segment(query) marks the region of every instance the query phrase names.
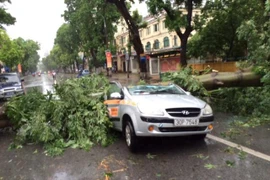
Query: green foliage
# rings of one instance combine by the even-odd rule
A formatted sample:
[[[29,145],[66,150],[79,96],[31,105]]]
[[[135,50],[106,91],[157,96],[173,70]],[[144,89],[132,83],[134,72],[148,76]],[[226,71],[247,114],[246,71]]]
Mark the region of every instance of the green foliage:
[[[192,38],[188,45],[189,49],[188,54],[193,57],[216,58],[222,58],[225,60],[237,60],[245,58],[247,55],[247,39],[241,39],[237,37],[237,31],[243,22],[249,19],[261,10],[260,8],[260,4],[253,0],[248,1],[244,0],[239,0],[235,1],[229,0],[217,0],[215,1],[207,1],[206,5],[202,10],[202,14],[198,20],[201,25],[198,30],[198,34]]]
[[[209,170],[212,169],[213,169],[217,168],[217,166],[209,163],[207,164],[205,164],[204,167]]]
[[[77,40],[75,44],[80,48],[79,51],[83,52],[88,57],[92,57],[93,66],[98,67],[104,62],[105,58],[105,49],[109,49],[109,42],[113,41],[116,30],[116,23],[120,17],[119,13],[114,5],[103,0],[97,0],[93,1],[85,0],[66,0],[65,3],[67,6],[67,11],[65,11],[64,16],[65,19],[68,23],[72,32],[71,37],[76,37],[75,39]],[[110,47],[114,45],[111,43]]]
[[[104,146],[108,145],[112,141],[108,136],[109,127],[112,125],[107,116],[107,107],[103,104],[104,94],[108,91],[109,85],[108,80],[104,76],[90,75],[92,76],[75,79],[71,79],[55,86],[55,94],[49,93],[45,95],[41,94],[37,89],[28,93],[24,96],[16,97],[12,99],[8,102],[6,111],[8,116],[14,124],[17,131],[16,137],[14,142],[14,146],[22,145],[28,142],[39,143],[44,144],[45,152],[50,155],[58,155],[62,153],[66,147],[79,148],[89,150],[93,144],[98,143]]]
[[[74,61],[78,59],[78,56],[80,44],[80,38],[78,33],[75,28],[68,23],[65,23],[58,29],[57,34],[55,40],[55,44],[53,50],[50,54],[51,57],[46,60],[49,61],[53,61],[47,65],[52,65],[52,62],[55,62],[55,65],[64,69],[70,65],[73,64]],[[49,70],[52,69],[57,69],[55,68],[45,67]]]
[[[40,50],[40,46],[39,43],[32,40],[25,40],[21,38],[19,38],[14,40],[18,45],[23,53],[23,57],[20,62],[22,65],[23,72],[29,71],[34,72],[32,71],[36,71],[40,56],[38,54],[38,50]]]
[[[23,72],[30,71],[35,71],[39,60],[39,56],[37,51],[39,50],[39,45],[38,43],[33,41],[34,40],[25,40],[21,38],[13,39],[15,40],[10,40],[9,36],[4,31],[0,29],[0,58],[5,64],[6,65],[11,68],[16,68],[16,66],[20,63],[21,63]]]
[[[181,68],[178,72],[169,72],[162,74],[162,81],[171,81],[186,90],[190,92],[194,95],[204,97],[209,95],[208,91],[204,88],[202,83],[197,79],[196,80],[196,76],[193,75],[193,71],[191,67]]]
[[[136,84],[139,85],[146,85],[147,83],[143,80],[140,79],[138,83]]]
[[[254,67],[255,72],[261,75],[262,75],[262,82],[269,86],[270,82],[270,21],[269,17],[270,9],[270,2],[268,1],[261,1],[264,3],[259,3],[255,1],[260,8],[261,11],[258,12],[251,18],[242,23],[241,27],[237,30],[238,36],[240,39],[244,39],[248,42],[247,46],[248,52],[248,60]]]
[[[248,19],[245,19],[237,30],[238,38],[247,41],[248,58],[242,68],[246,68],[252,65],[252,69],[258,74],[262,76],[261,81],[265,85],[262,87],[238,88],[226,88],[217,90],[211,93],[215,104],[213,107],[226,112],[230,112],[240,116],[237,120],[232,123],[233,128],[230,128],[228,132],[222,135],[232,137],[236,135],[243,134],[243,132],[246,128],[253,127],[267,123],[270,123],[270,114],[269,110],[270,106],[270,45],[270,21],[269,17],[270,9],[270,1],[261,1],[262,3],[253,0],[248,2],[255,6],[250,6],[251,14],[247,17],[252,16]],[[241,116],[247,117],[243,119]]]
[[[66,68],[71,64],[73,63],[76,58],[73,57],[77,57],[77,55],[71,54],[66,51],[63,47],[61,48],[60,44],[55,44],[53,47],[53,48],[50,53],[50,55],[42,59],[42,61],[47,70],[51,70],[61,68],[65,69]]]
[[[239,151],[238,155],[240,160],[242,160],[246,159],[247,155],[247,153],[241,150],[242,151]]]
[[[16,18],[14,18],[11,14],[7,12],[3,5],[0,5],[0,29],[4,29],[3,25],[11,25],[15,24],[16,20]],[[1,0],[0,3],[1,4],[6,2],[11,3],[11,1],[9,0]]]
[[[139,14],[138,10],[137,9],[132,12],[132,17],[135,22],[140,29],[142,28],[146,28],[148,24],[146,21],[143,21],[143,16]]]
[[[149,153],[146,155],[147,159],[153,159],[157,156],[155,155],[153,155]]]
[[[193,9],[198,8],[202,6],[202,0],[167,0],[166,1],[162,0],[147,0],[146,3],[148,7],[150,13],[157,16],[165,12],[166,17],[165,22],[166,27],[171,31],[175,31],[176,33],[179,37],[181,41],[181,64],[184,68],[187,64],[187,60],[186,56],[187,50],[187,45],[188,39],[194,29],[197,29],[198,24],[201,24],[195,19],[199,19],[197,14],[193,14]]]
[[[242,116],[250,117],[248,121],[250,126],[255,126],[266,123],[270,122],[270,110],[269,112],[270,106],[270,86],[259,87],[239,88],[225,88],[212,93],[213,103],[213,107],[216,107],[218,111],[223,111],[233,113]],[[246,122],[241,124],[245,126]]]
[[[235,165],[235,161],[231,161],[227,160],[226,163],[227,166],[230,167],[234,167]]]

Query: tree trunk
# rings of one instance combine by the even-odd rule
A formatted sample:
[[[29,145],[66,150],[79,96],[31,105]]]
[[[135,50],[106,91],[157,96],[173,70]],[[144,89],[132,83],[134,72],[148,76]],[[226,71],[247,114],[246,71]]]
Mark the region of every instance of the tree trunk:
[[[99,65],[99,62],[98,64],[96,56],[96,52],[93,47],[92,49],[91,47],[90,52],[93,59],[92,60],[93,67],[94,66],[96,69]]]
[[[137,26],[129,12],[125,3],[125,0],[107,0],[107,2],[115,4],[118,10],[121,14],[125,20],[125,21],[128,26],[129,30],[131,34],[131,39],[132,43],[137,55],[137,60],[139,65],[140,71],[141,72],[146,73],[147,71],[146,67],[146,63],[141,62],[140,58],[140,54],[143,54],[144,52],[143,46],[139,35],[139,27]]]
[[[187,49],[187,38],[189,37],[182,37],[181,40],[181,46],[180,61],[181,67],[186,67],[187,65],[187,59],[186,61],[187,57],[186,55]]]
[[[203,85],[207,90],[211,90],[223,87],[245,87],[260,86],[264,85],[260,82],[261,76],[254,74],[256,73],[250,72],[234,72],[236,73],[230,72],[224,72],[214,73],[214,72],[210,74],[201,75],[197,77],[199,81],[203,83]]]
[[[187,59],[186,55],[187,49],[187,42],[188,38],[193,30],[192,23],[191,25],[192,20],[193,2],[195,0],[188,0],[186,5],[187,11],[187,25],[186,25],[184,33],[181,32],[181,28],[176,28],[174,29],[179,38],[180,38],[181,42],[181,52],[180,57],[181,59],[180,63],[182,67],[186,67],[187,65]],[[173,9],[167,8],[169,7],[164,7],[164,9],[166,12],[168,17],[172,20],[173,20],[176,18],[172,10]]]

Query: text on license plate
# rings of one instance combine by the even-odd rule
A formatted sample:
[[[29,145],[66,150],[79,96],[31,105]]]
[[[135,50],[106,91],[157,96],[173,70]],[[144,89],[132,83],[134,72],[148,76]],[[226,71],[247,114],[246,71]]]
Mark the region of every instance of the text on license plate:
[[[175,119],[174,121],[174,125],[177,126],[187,126],[198,125],[199,123],[199,119]]]

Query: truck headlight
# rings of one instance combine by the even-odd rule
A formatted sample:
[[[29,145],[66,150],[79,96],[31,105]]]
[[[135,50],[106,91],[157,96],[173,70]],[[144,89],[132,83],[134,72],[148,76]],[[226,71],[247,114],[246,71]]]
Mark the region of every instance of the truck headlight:
[[[139,110],[142,114],[149,115],[164,116],[164,112],[159,108],[154,107],[148,104],[146,105],[142,104],[138,104],[137,106]]]
[[[213,114],[212,107],[211,109],[210,105],[206,104],[205,108],[203,110],[203,115],[209,115]]]

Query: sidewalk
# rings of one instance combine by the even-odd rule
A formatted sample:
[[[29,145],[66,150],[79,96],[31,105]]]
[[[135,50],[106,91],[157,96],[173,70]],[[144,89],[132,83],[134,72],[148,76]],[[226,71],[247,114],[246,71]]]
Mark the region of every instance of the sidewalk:
[[[140,80],[139,74],[131,73],[129,75],[129,79],[127,73],[113,73],[111,77],[109,77],[109,80],[112,81],[117,81],[121,83],[123,85],[133,85],[137,84]]]
[[[140,80],[140,75],[137,73],[130,73],[129,75],[129,79],[127,73],[113,73],[111,78],[110,76],[109,79],[109,80],[113,81],[117,81],[121,83],[123,85],[133,85],[137,84]],[[152,77],[148,77],[145,81],[150,84],[151,83],[161,82],[160,81],[159,79],[153,79]]]

